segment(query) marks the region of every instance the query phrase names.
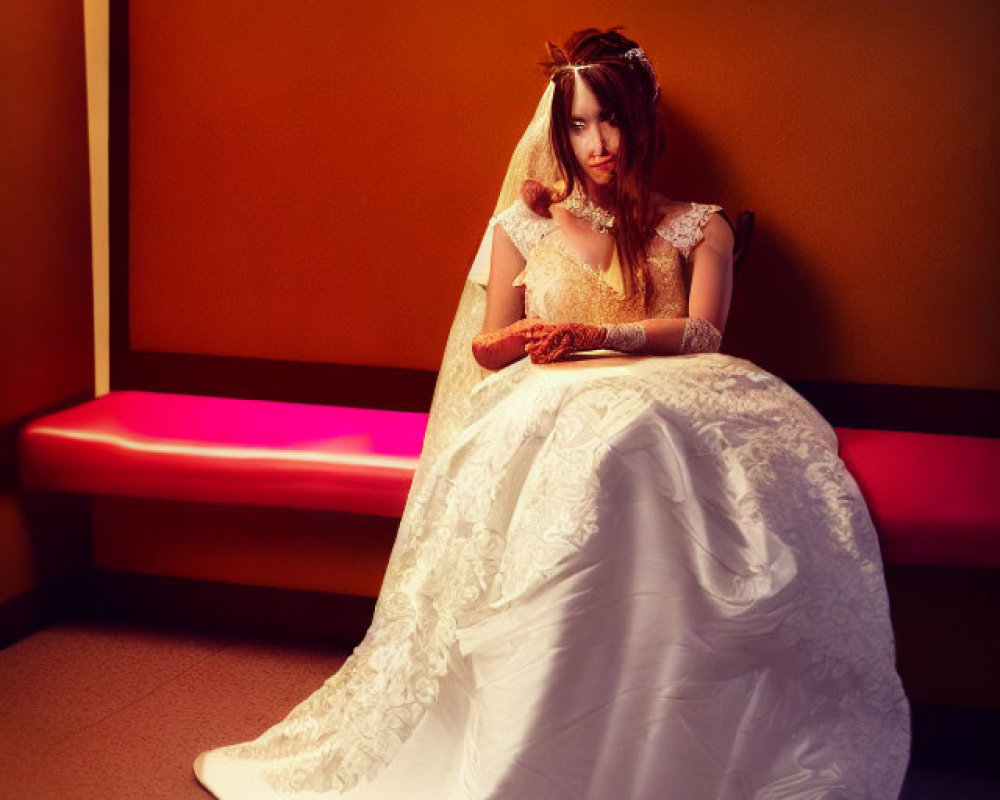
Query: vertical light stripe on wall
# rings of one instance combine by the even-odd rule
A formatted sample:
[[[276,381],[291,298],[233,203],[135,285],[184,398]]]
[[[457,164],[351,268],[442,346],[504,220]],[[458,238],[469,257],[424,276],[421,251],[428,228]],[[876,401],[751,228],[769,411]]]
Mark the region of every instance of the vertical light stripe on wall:
[[[84,13],[90,180],[90,196],[92,243],[95,393],[99,397],[109,391],[109,164],[108,158],[109,124],[109,0],[83,0]]]

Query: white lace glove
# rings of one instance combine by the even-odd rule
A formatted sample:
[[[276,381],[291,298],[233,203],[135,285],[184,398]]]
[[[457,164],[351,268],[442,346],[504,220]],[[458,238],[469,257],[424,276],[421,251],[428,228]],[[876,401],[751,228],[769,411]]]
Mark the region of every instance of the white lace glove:
[[[713,324],[702,318],[694,317],[688,317],[685,323],[680,351],[682,354],[697,353],[718,352],[721,344],[722,334]]]
[[[644,325],[641,322],[603,325],[605,336],[602,347],[622,352],[634,352],[642,349],[647,344],[647,337]]]
[[[702,318],[690,317],[685,320],[680,354],[718,352],[721,344],[722,334],[713,324]],[[648,341],[644,325],[637,322],[624,324],[602,326],[606,332],[603,347],[623,352],[635,352],[643,349]]]

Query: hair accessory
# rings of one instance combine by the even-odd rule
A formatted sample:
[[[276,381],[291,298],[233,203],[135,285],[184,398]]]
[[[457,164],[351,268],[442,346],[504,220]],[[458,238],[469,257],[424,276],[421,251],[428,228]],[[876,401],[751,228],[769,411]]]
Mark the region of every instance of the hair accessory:
[[[546,46],[549,52],[553,67],[554,66],[565,66],[569,64],[569,59],[564,50],[560,47],[550,41],[546,41]]]
[[[631,64],[637,63],[641,65],[648,71],[654,87],[653,106],[657,106],[660,96],[660,85],[654,68],[652,64],[641,47],[634,47],[624,53],[623,58]]]
[[[654,68],[642,47],[633,47],[620,56],[630,67],[641,66],[648,72],[654,91],[651,105],[655,108],[659,104],[660,94],[660,85]],[[570,64],[567,56],[561,49],[551,43],[547,43],[553,60],[551,71],[550,81],[554,81],[557,74],[564,71],[572,71],[576,73],[607,62],[595,62],[584,64]]]
[[[552,79],[554,79],[555,75],[563,71],[567,71],[579,72],[598,65],[598,61],[593,63],[583,64],[564,64],[554,67],[552,71]]]

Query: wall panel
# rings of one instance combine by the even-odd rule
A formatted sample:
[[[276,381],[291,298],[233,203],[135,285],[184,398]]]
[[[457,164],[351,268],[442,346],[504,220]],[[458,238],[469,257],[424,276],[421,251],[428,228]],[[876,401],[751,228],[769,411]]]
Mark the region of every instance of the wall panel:
[[[61,0],[13,0],[0,6],[0,427],[43,408],[93,393],[93,371],[88,160],[82,5]]]
[[[790,379],[988,389],[1000,389],[996,254],[1000,235],[990,221],[1000,214],[997,81],[1000,8],[988,0],[920,0],[906,4],[851,2],[589,2],[394,3],[388,8],[325,2],[257,0],[134,0],[130,5],[130,332],[132,348],[145,351],[435,370],[463,276],[488,216],[509,154],[544,85],[536,66],[544,38],[562,39],[577,26],[623,24],[648,50],[661,75],[670,150],[658,179],[671,195],[757,210],[759,230],[736,297],[727,346]]]

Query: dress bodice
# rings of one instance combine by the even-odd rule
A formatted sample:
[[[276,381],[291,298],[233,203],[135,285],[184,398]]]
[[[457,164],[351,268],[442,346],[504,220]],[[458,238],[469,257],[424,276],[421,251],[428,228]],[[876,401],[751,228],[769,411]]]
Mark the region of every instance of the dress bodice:
[[[527,261],[513,284],[525,286],[525,310],[527,316],[537,316],[549,322],[581,322],[593,324],[633,322],[648,318],[674,318],[686,316],[689,286],[685,268],[686,259],[702,238],[702,231],[712,213],[721,209],[717,206],[669,202],[664,205],[664,215],[650,248],[648,262],[652,288],[640,277],[637,294],[629,296],[611,284],[601,272],[574,252],[554,219],[539,217],[520,199],[496,219]],[[651,305],[645,309],[644,296],[651,293]]]

